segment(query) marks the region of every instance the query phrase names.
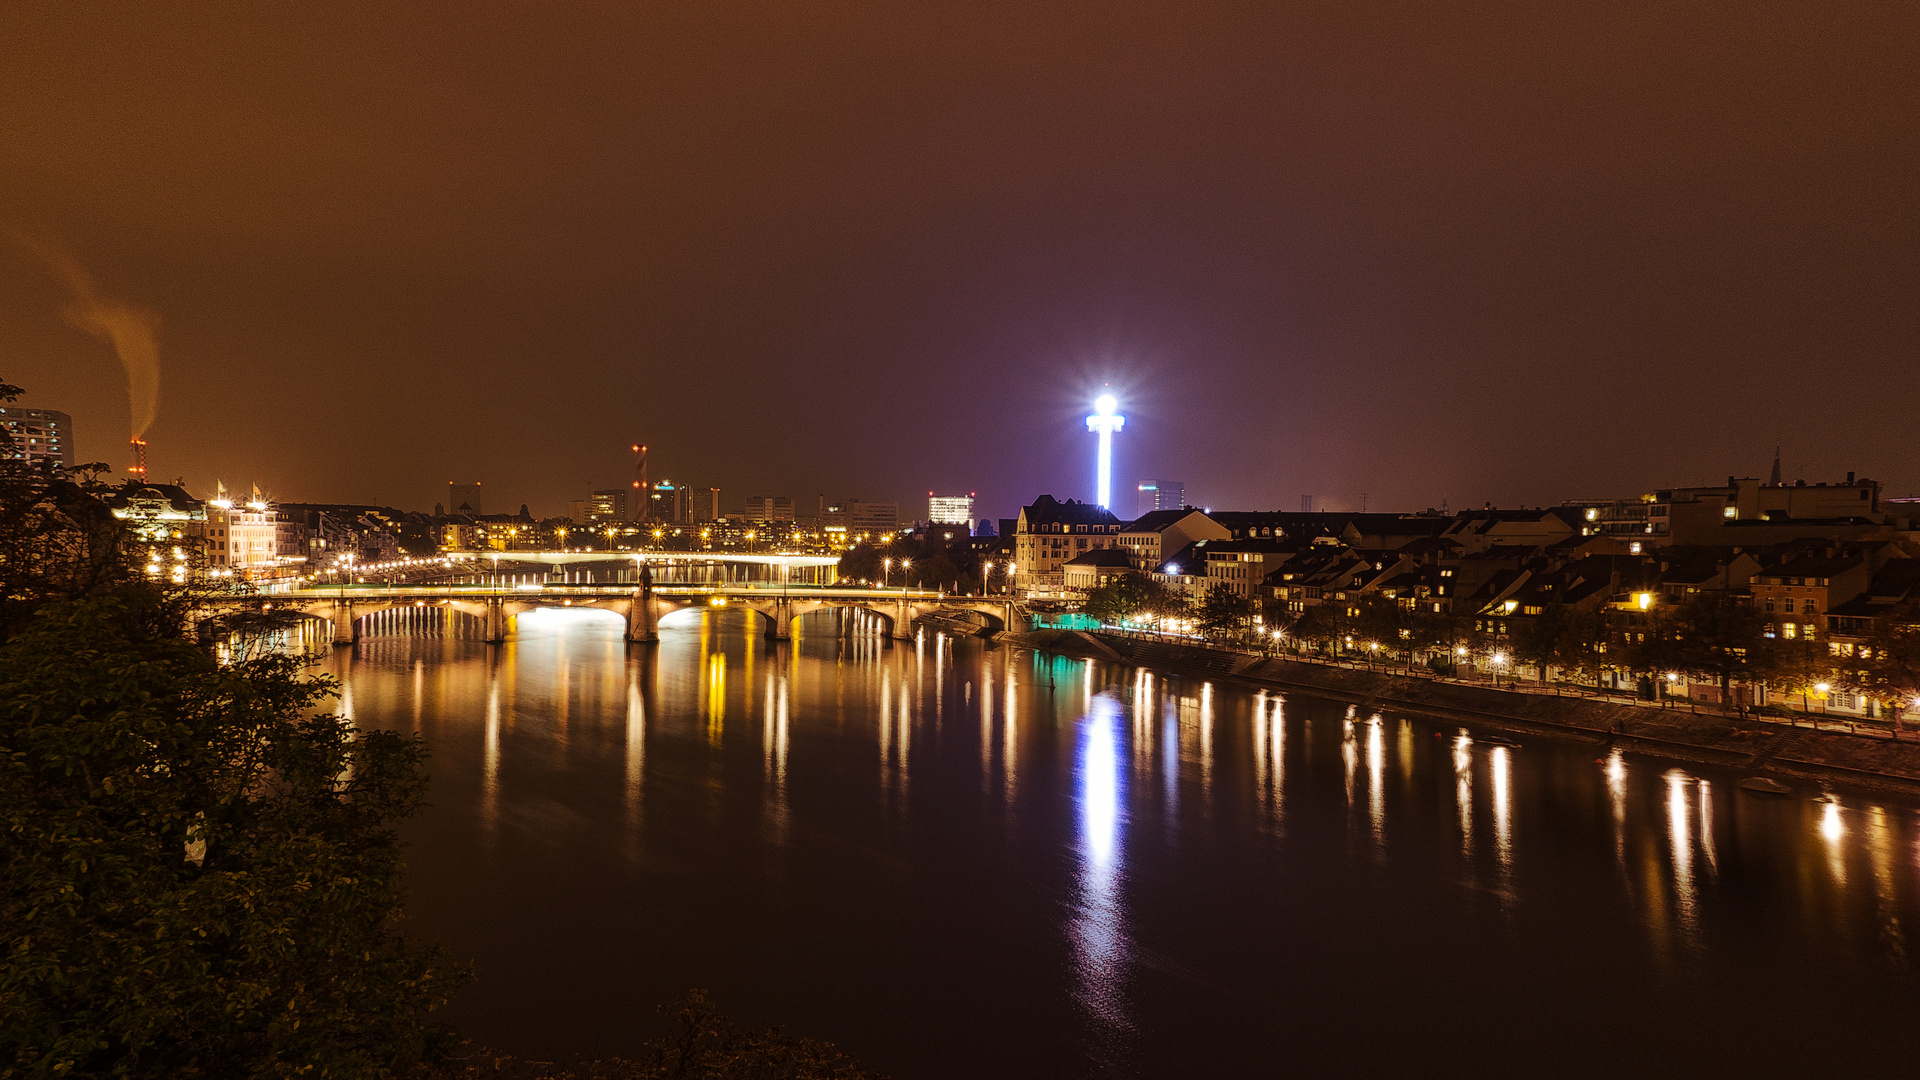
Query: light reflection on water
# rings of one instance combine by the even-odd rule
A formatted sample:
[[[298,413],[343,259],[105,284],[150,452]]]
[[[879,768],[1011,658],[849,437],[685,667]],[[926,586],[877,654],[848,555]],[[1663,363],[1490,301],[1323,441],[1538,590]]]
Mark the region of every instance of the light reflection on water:
[[[1321,700],[929,636],[889,644],[875,619],[808,619],[795,643],[775,647],[746,632],[736,612],[667,621],[659,646],[627,648],[603,612],[522,615],[509,643],[376,636],[325,657],[357,722],[422,732],[433,750],[433,809],[411,833],[415,924],[479,963],[483,981],[457,1007],[475,1033],[524,1052],[619,1048],[646,1033],[650,1007],[698,984],[746,1015],[835,1039],[899,1075],[1154,1075],[1263,1072],[1276,1040],[1342,1051],[1302,1070],[1415,1071],[1435,1048],[1473,1046],[1489,1075],[1549,1069],[1551,1047],[1519,1036],[1583,1008],[1641,1029],[1633,1046],[1718,1067],[1763,1044],[1773,1067],[1818,1050],[1816,1015],[1859,1025],[1918,1005],[1904,939],[1920,890],[1920,833],[1911,801],[1826,792],[1803,781],[1784,799],[1739,791],[1739,774],[1538,737],[1518,749],[1477,741],[1459,725],[1357,710]],[[1678,1003],[1706,1014],[1724,1039],[1670,1027]],[[1889,1022],[1861,1050],[1920,1045]],[[1624,1043],[1590,1053],[1630,1073],[1635,1051]],[[1373,1039],[1374,1024],[1394,1024],[1407,1039]],[[1775,1023],[1788,1001],[1803,1025]]]

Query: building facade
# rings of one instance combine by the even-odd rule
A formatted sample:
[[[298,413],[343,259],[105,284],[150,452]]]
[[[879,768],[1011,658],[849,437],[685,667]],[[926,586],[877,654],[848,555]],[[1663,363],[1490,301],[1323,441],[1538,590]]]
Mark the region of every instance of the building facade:
[[[1014,542],[1016,586],[1027,589],[1056,589],[1064,587],[1063,567],[1068,562],[1089,551],[1117,546],[1122,524],[1109,510],[1094,503],[1082,503],[1075,500],[1058,501],[1049,495],[1042,495],[1034,504],[1024,507],[1016,520]]]
[[[74,464],[70,415],[58,411],[7,406],[0,408],[0,430],[6,437],[0,441],[0,456],[37,465],[44,464],[54,468],[72,468]]]
[[[713,522],[720,517],[719,505],[720,489],[716,487],[697,487],[688,489],[689,521],[696,523]]]
[[[228,497],[223,485],[206,505],[206,543],[209,567],[212,571],[239,576],[256,576],[269,573],[278,566],[280,529],[278,512],[255,491],[251,499],[243,503]]]
[[[745,501],[745,520],[752,523],[784,523],[791,524],[794,520],[794,506],[791,498],[782,496],[750,496]]]
[[[967,525],[970,530],[973,520],[974,494],[945,496],[941,496],[930,491],[928,500],[929,508],[929,521],[934,524]]]

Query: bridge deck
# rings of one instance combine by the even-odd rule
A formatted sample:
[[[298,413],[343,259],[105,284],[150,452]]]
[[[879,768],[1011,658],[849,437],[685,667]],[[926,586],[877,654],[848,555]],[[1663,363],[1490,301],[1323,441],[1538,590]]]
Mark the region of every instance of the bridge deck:
[[[629,598],[638,591],[633,584],[584,585],[578,584],[540,584],[515,586],[477,585],[419,585],[327,587],[215,598],[217,602],[357,600],[460,598],[508,598],[531,601],[545,597]],[[1006,598],[951,595],[932,590],[904,589],[841,588],[814,586],[786,586],[764,583],[736,583],[720,585],[654,585],[652,594],[668,598],[721,596],[763,600],[788,599],[900,600],[1004,603]]]

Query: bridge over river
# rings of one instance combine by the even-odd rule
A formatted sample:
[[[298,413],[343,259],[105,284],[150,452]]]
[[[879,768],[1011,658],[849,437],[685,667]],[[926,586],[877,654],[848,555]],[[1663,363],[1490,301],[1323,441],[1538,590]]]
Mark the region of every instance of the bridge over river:
[[[894,639],[912,639],[914,620],[929,615],[949,615],[977,621],[987,630],[1004,630],[1014,621],[1014,603],[1011,599],[944,595],[933,590],[731,584],[710,586],[654,585],[645,573],[639,585],[524,584],[520,585],[408,585],[325,587],[212,600],[214,609],[293,612],[330,623],[334,645],[351,645],[359,639],[361,624],[370,616],[395,609],[439,607],[485,620],[487,642],[505,641],[518,614],[541,608],[603,608],[621,615],[626,621],[626,639],[635,642],[657,641],[659,620],[672,612],[700,607],[738,607],[758,614],[768,639],[790,640],[794,620],[822,609],[853,609],[869,611],[884,621]]]
[[[441,555],[454,561],[497,568],[504,564],[540,565],[555,569],[582,564],[612,564],[649,569],[658,580],[694,580],[715,571],[732,579],[747,578],[797,585],[828,586],[836,582],[839,556],[783,553],[553,550],[496,551],[445,551]]]

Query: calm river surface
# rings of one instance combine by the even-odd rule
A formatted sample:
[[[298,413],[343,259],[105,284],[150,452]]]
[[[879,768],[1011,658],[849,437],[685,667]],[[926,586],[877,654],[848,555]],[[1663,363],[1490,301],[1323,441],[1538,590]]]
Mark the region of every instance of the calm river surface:
[[[613,616],[554,610],[523,616],[506,646],[443,636],[375,636],[325,662],[344,682],[343,708],[362,725],[421,732],[432,748],[432,808],[409,828],[413,928],[475,963],[481,980],[458,999],[453,1016],[476,1038],[521,1054],[618,1053],[666,1030],[654,1007],[698,986],[738,1020],[824,1037],[895,1077],[1445,1075],[1687,1075],[1920,1072],[1920,997],[1911,938],[1920,926],[1920,816],[1912,802],[1802,785],[1784,799],[1738,791],[1740,774],[1535,737],[1516,750],[1472,742],[1457,725],[1349,711],[1336,703],[930,635],[914,646],[811,616],[793,644],[775,647],[748,633],[744,612],[708,612],[667,621],[658,646],[625,647]]]

